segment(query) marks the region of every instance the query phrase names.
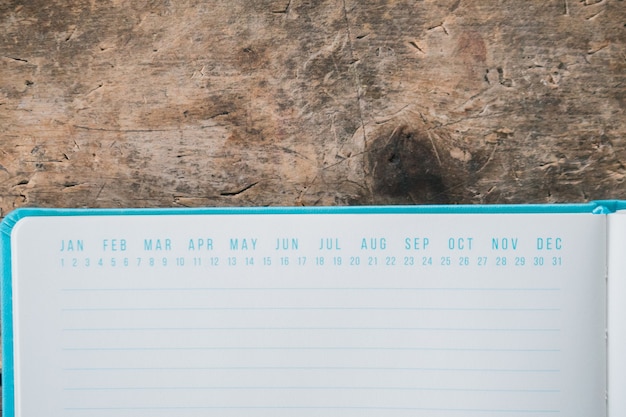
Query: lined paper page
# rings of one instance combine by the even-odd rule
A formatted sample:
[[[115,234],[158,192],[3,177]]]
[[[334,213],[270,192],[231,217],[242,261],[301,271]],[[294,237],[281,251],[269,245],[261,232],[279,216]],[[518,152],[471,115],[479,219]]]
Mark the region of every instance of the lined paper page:
[[[22,219],[14,231],[14,303],[16,399],[16,416],[381,416],[599,416],[605,414],[605,217],[585,214],[551,215],[272,214],[268,215],[114,216]]]

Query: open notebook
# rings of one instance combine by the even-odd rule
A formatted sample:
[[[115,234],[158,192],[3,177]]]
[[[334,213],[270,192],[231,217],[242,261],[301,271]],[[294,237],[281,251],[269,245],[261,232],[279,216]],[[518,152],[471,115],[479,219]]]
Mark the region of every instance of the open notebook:
[[[412,416],[575,417],[626,416],[626,249],[626,203],[599,202],[580,205],[524,206],[109,210],[20,209],[10,214],[2,225],[2,295],[3,413],[4,417],[171,416]]]

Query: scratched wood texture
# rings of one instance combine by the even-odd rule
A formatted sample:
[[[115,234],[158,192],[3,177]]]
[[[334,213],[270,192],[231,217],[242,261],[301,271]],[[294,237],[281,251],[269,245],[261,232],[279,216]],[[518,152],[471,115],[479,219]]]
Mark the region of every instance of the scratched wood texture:
[[[221,0],[206,1],[170,0],[0,0],[0,217],[19,206],[68,207],[143,207],[470,203],[575,202],[601,198],[625,198],[626,124],[626,2],[619,0]]]

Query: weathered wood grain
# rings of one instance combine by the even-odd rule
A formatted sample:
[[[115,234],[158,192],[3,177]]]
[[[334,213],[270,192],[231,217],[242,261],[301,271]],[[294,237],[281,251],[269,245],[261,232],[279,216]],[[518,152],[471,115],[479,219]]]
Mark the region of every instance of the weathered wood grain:
[[[626,2],[619,0],[315,0],[141,1],[33,0],[0,2],[0,214],[20,206],[117,207],[182,206],[553,202],[626,197],[624,185],[626,152]]]

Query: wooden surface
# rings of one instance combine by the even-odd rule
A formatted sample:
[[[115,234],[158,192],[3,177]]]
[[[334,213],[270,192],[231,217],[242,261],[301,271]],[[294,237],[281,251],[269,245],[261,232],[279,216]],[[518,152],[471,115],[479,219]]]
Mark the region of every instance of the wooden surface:
[[[626,197],[624,184],[626,152],[626,3],[622,0],[242,0],[188,1],[0,0],[0,217],[18,206],[107,207],[134,207],[557,202]]]

